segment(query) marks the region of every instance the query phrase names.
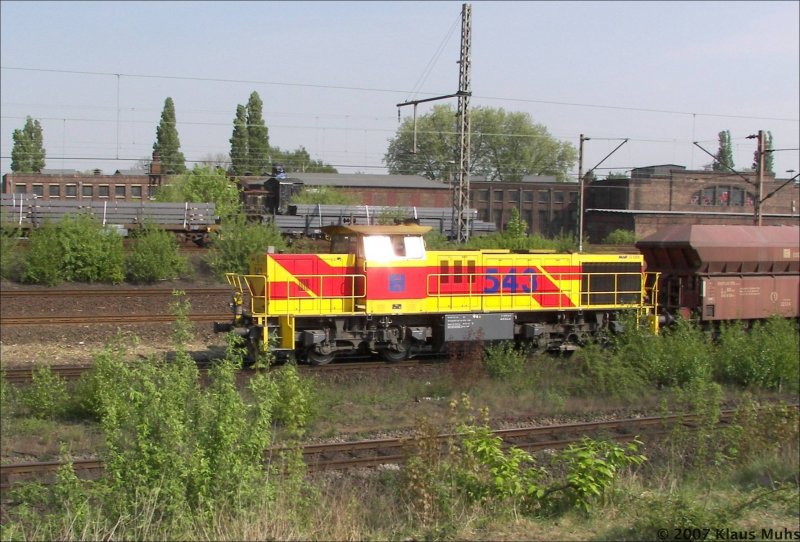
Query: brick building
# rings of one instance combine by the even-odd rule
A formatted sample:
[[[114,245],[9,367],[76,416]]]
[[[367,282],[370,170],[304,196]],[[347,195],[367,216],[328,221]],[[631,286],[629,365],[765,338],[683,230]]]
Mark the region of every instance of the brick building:
[[[670,164],[632,169],[630,178],[594,181],[586,186],[584,238],[591,242],[600,242],[609,232],[619,229],[634,231],[638,238],[646,236],[665,226],[679,224],[728,224],[745,225],[754,223],[756,214],[755,202],[758,198],[757,175],[751,171],[732,173],[709,171],[688,170],[682,166]],[[761,214],[763,225],[800,225],[800,184],[766,175],[763,181]]]
[[[528,175],[519,182],[489,182],[476,179],[470,181],[470,206],[478,211],[478,219],[495,223],[499,231],[503,230],[510,219],[512,208],[516,208],[521,219],[527,223],[529,233],[551,236],[564,232],[568,233],[576,230],[577,216],[578,183],[557,182],[555,177]]]

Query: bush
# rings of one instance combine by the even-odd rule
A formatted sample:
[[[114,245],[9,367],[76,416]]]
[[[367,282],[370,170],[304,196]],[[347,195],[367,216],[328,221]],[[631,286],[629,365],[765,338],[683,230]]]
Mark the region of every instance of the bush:
[[[792,322],[784,318],[775,317],[763,323],[755,323],[749,333],[739,321],[721,326],[718,351],[715,360],[715,376],[720,380],[747,386],[755,385],[771,389],[780,389],[786,386],[789,391],[797,391],[800,380],[800,349],[798,345],[800,337]]]
[[[21,271],[20,268],[23,260],[19,245],[19,240],[21,233],[17,228],[0,227],[0,277],[11,280],[15,280]]]
[[[31,385],[22,392],[22,401],[29,411],[31,416],[38,418],[53,420],[62,416],[66,409],[68,396],[64,379],[53,373],[49,366],[41,366],[33,371]]]
[[[696,379],[707,380],[711,378],[711,360],[713,356],[712,344],[707,334],[696,325],[681,318],[673,328],[665,330],[660,337],[660,348],[654,349],[653,353],[645,358],[645,368],[647,377],[655,384],[677,386],[688,383]]]
[[[243,215],[237,215],[227,222],[223,224],[206,257],[206,261],[214,272],[221,277],[227,272],[246,273],[249,259],[253,254],[266,251],[269,246],[275,247],[276,251],[286,250],[287,246],[279,230],[272,224],[267,225],[247,222]]]
[[[23,270],[21,278],[22,282],[54,286],[60,283],[65,279],[63,269],[63,250],[59,238],[59,229],[51,223],[46,223],[29,233],[29,249],[23,265]]]
[[[73,216],[66,216],[56,225],[46,224],[30,233],[29,240],[29,250],[22,281],[49,285],[56,285],[62,281],[119,283],[124,279],[123,250],[122,237],[112,230],[104,229],[91,215],[81,214]]]
[[[645,389],[647,382],[643,378],[640,369],[629,364],[623,356],[592,343],[586,346],[574,355],[580,364],[583,377],[578,384],[579,388],[577,391],[589,395],[598,395],[608,397],[616,397],[626,399],[632,399],[640,395]]]
[[[518,376],[521,374],[526,362],[527,354],[523,349],[517,349],[512,342],[507,341],[494,345],[490,345],[485,348],[484,363],[487,374],[492,378],[504,380]]]
[[[136,239],[129,254],[126,259],[126,274],[129,281],[136,283],[144,283],[177,278],[186,274],[188,270],[188,262],[186,258],[181,256],[178,251],[179,246],[177,241],[171,233],[156,227],[147,226]]]
[[[633,245],[636,241],[636,236],[635,232],[629,230],[619,229],[611,232],[602,240],[602,244],[631,245]]]

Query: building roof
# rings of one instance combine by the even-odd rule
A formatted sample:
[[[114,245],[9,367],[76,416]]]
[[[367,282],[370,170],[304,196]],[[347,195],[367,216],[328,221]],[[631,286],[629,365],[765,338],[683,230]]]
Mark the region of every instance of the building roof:
[[[148,171],[143,169],[119,169],[115,171],[114,175],[137,176],[145,176],[149,175]]]
[[[42,174],[51,175],[77,175],[78,171],[74,169],[43,169],[39,172]]]
[[[449,190],[449,185],[439,181],[434,181],[418,175],[353,174],[325,173],[310,173],[292,172],[287,174],[287,181],[300,181],[309,186],[326,186],[356,188],[367,188],[371,187],[390,188],[435,189]],[[264,176],[262,177],[243,177],[242,182],[250,184],[256,181],[264,182],[271,177]]]

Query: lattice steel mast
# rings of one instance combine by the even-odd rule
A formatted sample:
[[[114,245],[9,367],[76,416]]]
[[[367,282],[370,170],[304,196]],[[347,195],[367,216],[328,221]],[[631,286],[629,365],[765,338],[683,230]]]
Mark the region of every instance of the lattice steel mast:
[[[397,104],[397,108],[408,105],[414,105],[414,135],[412,153],[416,155],[417,149],[416,126],[416,116],[417,104],[455,97],[459,97],[457,118],[458,128],[458,154],[455,161],[458,166],[457,179],[453,187],[453,194],[452,221],[454,238],[460,243],[468,241],[470,231],[469,214],[469,188],[470,138],[469,98],[471,94],[470,86],[471,16],[471,4],[462,4],[462,20],[461,49],[459,62],[459,88],[458,93],[419,100],[412,100]]]
[[[454,228],[456,232],[456,242],[461,243],[468,241],[470,231],[469,216],[469,198],[470,182],[469,178],[470,156],[470,124],[469,101],[471,90],[470,70],[471,66],[471,4],[462,4],[462,21],[461,44],[458,97],[458,136],[459,146],[457,163],[458,167],[458,178],[453,194]]]

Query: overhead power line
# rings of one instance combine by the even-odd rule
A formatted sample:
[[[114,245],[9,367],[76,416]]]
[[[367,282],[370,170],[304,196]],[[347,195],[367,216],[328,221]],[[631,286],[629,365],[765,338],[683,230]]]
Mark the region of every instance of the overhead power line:
[[[19,67],[7,66],[0,66],[0,70],[9,70],[37,72],[139,78],[231,83],[311,88],[404,94],[409,94],[407,90],[386,89],[371,87],[359,87],[306,83],[300,83],[201,77],[142,74],[126,74],[120,73]],[[479,99],[555,105],[656,113],[711,117],[794,122],[800,122],[800,119],[792,118],[714,113],[704,113],[687,111],[585,103],[505,97],[471,95],[472,99]],[[430,93],[421,92],[417,94],[434,96],[438,93]]]

